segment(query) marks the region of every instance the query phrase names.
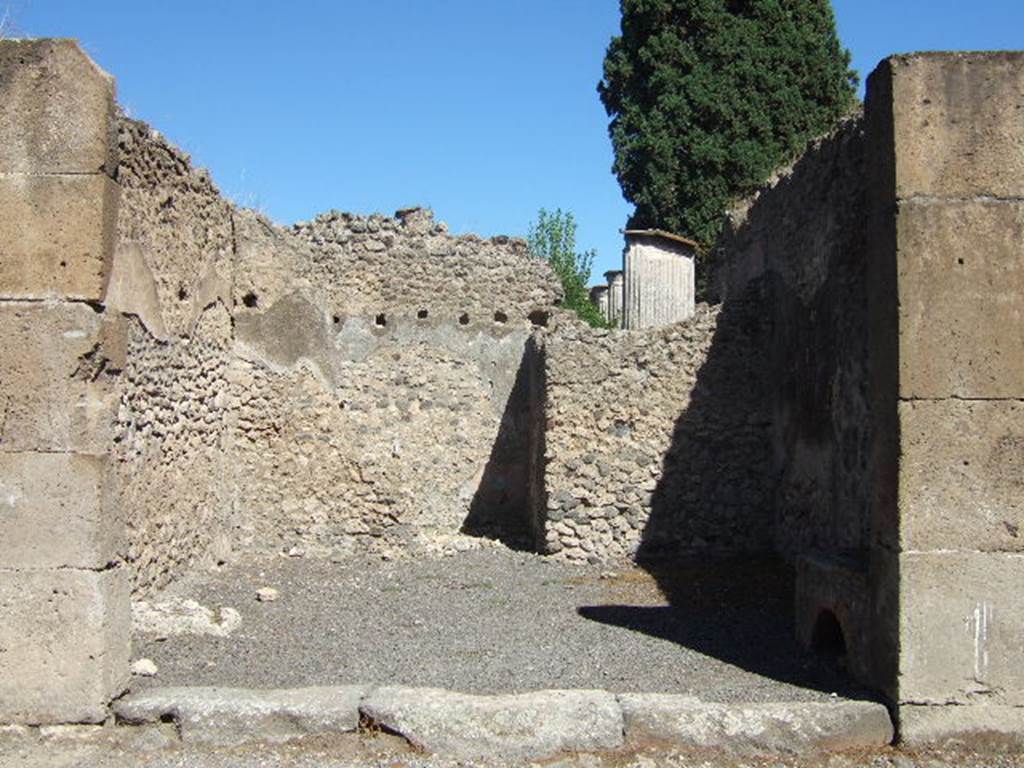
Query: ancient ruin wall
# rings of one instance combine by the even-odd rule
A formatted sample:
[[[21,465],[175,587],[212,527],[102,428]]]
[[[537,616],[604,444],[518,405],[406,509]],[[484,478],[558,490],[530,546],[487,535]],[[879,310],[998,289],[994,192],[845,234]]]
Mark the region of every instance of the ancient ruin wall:
[[[526,383],[526,344],[535,324],[547,322],[561,291],[547,264],[529,257],[522,240],[450,236],[425,210],[402,211],[396,218],[329,213],[285,232],[249,212],[237,216],[238,257],[235,287],[236,356],[231,371],[233,401],[238,409],[232,432],[239,477],[237,502],[244,546],[260,549],[346,549],[353,546],[402,546],[464,531],[532,541],[527,494],[529,424],[534,415]]]
[[[128,557],[137,590],[161,586],[199,561],[227,554],[232,526],[232,468],[227,420],[227,370],[232,347],[230,283],[233,257],[232,208],[219,194],[206,172],[192,167],[187,157],[145,124],[122,117],[117,122],[120,159],[116,176],[121,188],[117,248],[107,300],[108,308],[130,314],[130,328],[114,438],[114,492],[126,518],[129,544]]]
[[[233,546],[271,551],[295,546],[325,550],[350,547],[359,539],[404,544],[422,534],[488,533],[530,540],[535,536],[527,515],[527,460],[531,407],[521,369],[530,332],[555,312],[561,289],[547,264],[529,257],[523,240],[449,235],[428,210],[410,209],[394,218],[331,213],[287,230],[223,200],[204,170],[193,169],[187,157],[144,124],[121,117],[117,124],[121,158],[116,174],[122,189],[117,246],[106,304],[131,318],[115,435],[115,493],[128,518],[129,556],[137,590],[162,585],[199,561],[225,557]]]
[[[600,560],[694,552],[730,552],[764,550],[770,548],[768,504],[768,439],[766,418],[760,409],[761,392],[756,376],[757,340],[745,331],[740,305],[725,310],[702,305],[690,321],[647,331],[609,332],[580,327],[561,327],[547,339],[544,352],[546,433],[545,492],[546,550],[570,559]]]
[[[300,277],[321,288],[326,305],[345,315],[373,317],[389,311],[396,315],[416,315],[425,309],[433,319],[457,323],[464,315],[473,323],[499,322],[523,323],[535,312],[548,312],[561,297],[561,288],[545,261],[531,258],[525,240],[500,236],[484,239],[474,235],[453,236],[427,209],[406,209],[393,218],[378,215],[358,216],[332,211],[316,217],[313,221],[296,224],[291,231],[312,245],[313,261],[303,266]]]
[[[774,538],[777,549],[790,556],[807,550],[864,551],[868,542],[868,494],[867,473],[870,433],[867,387],[867,311],[865,223],[864,141],[862,120],[850,119],[833,134],[812,144],[801,158],[752,199],[732,212],[718,247],[720,295],[726,306],[745,300],[750,322],[760,325],[765,355],[761,375],[772,427],[773,472],[778,478],[773,497],[765,500],[774,511]]]

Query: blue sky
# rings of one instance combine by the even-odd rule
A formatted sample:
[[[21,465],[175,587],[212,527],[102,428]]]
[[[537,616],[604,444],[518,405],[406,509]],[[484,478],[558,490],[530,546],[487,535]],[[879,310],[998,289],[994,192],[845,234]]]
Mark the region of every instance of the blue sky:
[[[604,51],[619,22],[617,0],[236,0],[0,0],[22,35],[74,37],[118,82],[119,99],[132,115],[148,121],[210,170],[223,192],[285,224],[327,209],[387,213],[414,204],[428,205],[456,232],[524,235],[539,207],[571,209],[579,222],[577,246],[596,249],[595,277],[621,263],[621,229],[630,211],[610,170],[612,159],[605,114],[596,93]],[[840,34],[863,77],[888,53],[917,50],[1024,48],[1024,0],[834,0]]]

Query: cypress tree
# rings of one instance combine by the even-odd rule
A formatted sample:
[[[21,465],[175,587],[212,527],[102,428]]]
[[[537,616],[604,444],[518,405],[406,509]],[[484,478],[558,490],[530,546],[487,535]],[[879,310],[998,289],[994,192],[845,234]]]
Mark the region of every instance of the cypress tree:
[[[856,104],[857,74],[850,69],[850,54],[839,43],[830,0],[621,0],[621,35],[612,38],[604,63],[604,77],[597,89],[611,121],[609,128],[615,155],[614,169],[626,198],[636,206],[628,226],[665,228],[709,246],[719,234],[723,214],[731,202],[755,191],[781,165],[795,157],[808,140],[827,131]]]

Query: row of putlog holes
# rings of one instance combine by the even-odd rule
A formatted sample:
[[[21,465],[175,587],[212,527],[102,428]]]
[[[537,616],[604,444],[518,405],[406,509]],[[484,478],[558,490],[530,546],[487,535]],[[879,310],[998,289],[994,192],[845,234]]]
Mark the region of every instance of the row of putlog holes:
[[[527,315],[533,326],[544,327],[548,326],[549,313],[543,310],[536,310]],[[250,290],[243,298],[243,303],[246,307],[253,308],[258,307],[258,297]],[[503,324],[508,322],[508,315],[501,311],[495,311],[493,317],[494,323]],[[375,325],[382,328],[387,326],[387,314],[380,313],[375,316]],[[458,318],[458,323],[464,326],[470,324],[470,315],[464,311]],[[428,309],[423,308],[417,311],[417,319],[424,320],[428,318],[429,314]],[[332,320],[336,324],[340,324],[341,316],[335,315]]]
[[[543,327],[548,326],[549,314],[541,309],[528,314],[528,318],[534,326]],[[493,322],[500,324],[508,323],[509,317],[505,312],[495,311],[493,315]],[[374,322],[377,327],[383,328],[388,325],[388,319],[386,313],[378,313],[375,318]],[[458,316],[458,324],[464,326],[469,324],[471,319],[469,314],[465,312]],[[426,320],[429,316],[429,310],[420,308],[417,313],[418,320]],[[333,319],[335,324],[341,324],[342,318],[336,314]]]

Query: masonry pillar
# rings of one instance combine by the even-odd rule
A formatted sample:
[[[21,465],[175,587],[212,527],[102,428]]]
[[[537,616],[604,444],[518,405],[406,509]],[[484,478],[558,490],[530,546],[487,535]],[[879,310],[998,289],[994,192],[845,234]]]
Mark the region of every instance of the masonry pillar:
[[[884,61],[868,80],[867,119],[871,213],[868,273],[874,433],[872,463],[873,612],[875,677],[897,706],[904,742],[930,742],[985,731],[1021,742],[1024,731],[1024,319],[1024,53],[957,53],[897,56]]]
[[[624,296],[624,275],[622,271],[606,271],[605,275],[608,288],[607,295],[607,304],[606,319],[611,327],[618,328],[622,326],[622,319]]]
[[[125,329],[122,318],[108,316],[101,304],[113,251],[118,190],[111,177],[116,166],[113,83],[71,40],[0,41],[0,338],[0,640],[0,723],[98,722],[107,717],[107,704],[126,684],[129,658],[129,595],[126,569],[122,567],[123,525],[105,493],[106,464],[116,403],[115,380],[124,363]]]

